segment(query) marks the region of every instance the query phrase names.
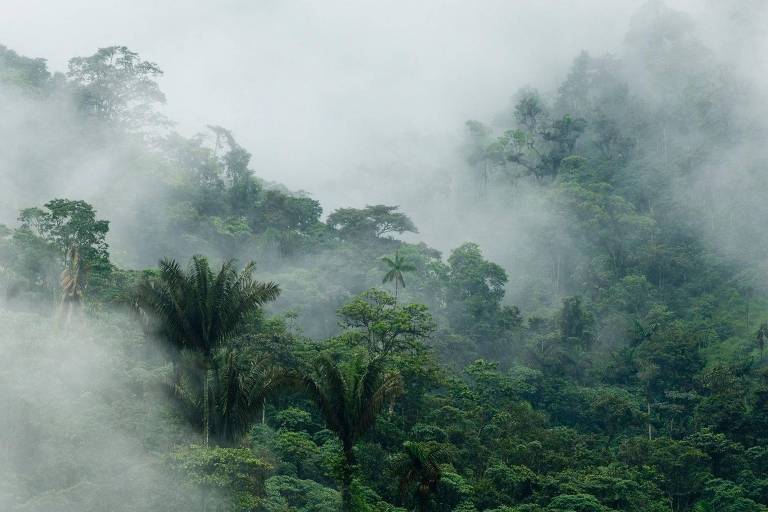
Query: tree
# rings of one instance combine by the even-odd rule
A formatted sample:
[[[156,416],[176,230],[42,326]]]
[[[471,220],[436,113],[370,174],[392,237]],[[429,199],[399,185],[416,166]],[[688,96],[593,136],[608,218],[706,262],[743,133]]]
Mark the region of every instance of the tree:
[[[766,510],[765,506],[755,502],[749,497],[743,488],[733,482],[727,480],[716,478],[707,482],[703,500],[697,502],[693,509],[696,512],[763,512]]]
[[[639,213],[634,205],[621,195],[614,193],[611,185],[590,177],[594,170],[583,159],[572,157],[565,160],[561,181],[558,186],[556,201],[571,225],[570,230],[582,234],[591,246],[593,252],[602,256],[603,264],[615,277],[620,279],[626,276],[628,268],[638,256],[648,254],[648,243],[652,238],[656,229],[656,222],[652,217]]]
[[[693,378],[702,368],[704,363],[699,348],[698,333],[687,324],[679,320],[674,320],[666,324],[659,326],[651,335],[638,346],[635,355],[635,363],[638,371],[637,377],[646,387],[650,397],[660,398],[668,391],[690,391],[693,383]]]
[[[267,497],[258,504],[266,511],[284,511],[291,510],[307,512],[338,512],[341,503],[337,491],[312,480],[303,480],[286,475],[276,475],[266,480],[266,489]]]
[[[474,243],[466,243],[452,251],[448,259],[449,268],[447,300],[451,324],[461,331],[465,331],[482,329],[487,332],[495,328],[505,291],[505,286],[508,280],[506,272],[502,267],[484,258],[478,245]]]
[[[467,137],[467,141],[465,147],[466,159],[467,163],[479,170],[481,175],[483,190],[487,187],[489,176],[489,171],[492,166],[499,165],[500,161],[499,156],[492,151],[495,147],[492,143],[493,130],[480,122],[475,120],[470,120],[465,123]]]
[[[46,203],[43,209],[37,208],[28,208],[21,211],[19,217],[22,229],[30,231],[50,244],[58,251],[63,260],[71,249],[75,248],[79,251],[79,255],[85,263],[91,265],[101,262],[107,262],[109,257],[106,235],[109,230],[109,221],[96,219],[96,212],[90,204],[81,200],[55,199]]]
[[[589,402],[591,421],[611,438],[624,431],[636,426],[642,425],[643,414],[640,406],[639,399],[623,389],[606,387],[594,390]]]
[[[564,342],[577,345],[584,349],[590,348],[594,338],[594,317],[583,305],[581,297],[576,296],[563,299],[562,303],[563,305],[559,317],[559,323],[560,333]]]
[[[13,85],[34,90],[40,90],[50,83],[51,75],[47,68],[45,59],[37,58],[33,59],[21,56],[4,46],[0,44],[0,83]]]
[[[171,390],[186,411],[189,418],[196,424],[208,425],[210,436],[218,446],[236,446],[256,420],[264,400],[279,384],[279,373],[273,369],[271,358],[267,355],[259,354],[252,350],[224,346],[216,349],[208,363],[204,360],[201,353],[184,349],[176,366],[176,377],[170,384]]]
[[[410,304],[403,306],[397,306],[392,296],[386,292],[374,288],[357,296],[338,310],[340,324],[345,330],[341,338],[353,345],[363,345],[372,355],[389,354],[419,348],[420,342],[431,334],[435,327],[435,323],[426,306],[419,304]]]
[[[318,201],[307,197],[293,196],[285,194],[275,190],[267,190],[264,195],[257,211],[252,220],[253,228],[257,228],[257,222],[279,230],[304,232],[318,224],[322,209]]]
[[[484,471],[483,478],[477,483],[478,497],[477,503],[484,510],[494,505],[500,505],[518,503],[526,499],[533,491],[536,481],[536,474],[526,466],[515,465],[511,467],[503,463],[494,463]]]
[[[428,510],[431,495],[435,493],[442,475],[442,470],[439,460],[442,454],[442,448],[435,443],[423,443],[407,441],[403,445],[404,452],[403,457],[396,463],[396,472],[400,477],[399,487],[402,499],[410,492],[416,498],[416,511],[423,512]]]
[[[256,506],[259,501],[257,497],[265,493],[265,481],[269,472],[273,469],[271,465],[257,456],[248,448],[211,448],[192,445],[175,450],[169,458],[171,462],[179,471],[182,477],[199,489],[201,501],[201,510],[205,512],[208,508],[211,491],[214,491],[215,510],[230,509],[229,505],[235,504],[248,506],[249,509]],[[229,500],[222,500],[219,494],[227,496]]]
[[[399,373],[386,370],[383,358],[371,358],[366,354],[357,354],[346,364],[335,361],[327,354],[322,354],[315,360],[311,369],[293,378],[307,393],[318,408],[328,428],[337,436],[341,444],[342,452],[341,482],[342,510],[348,512],[353,511],[351,487],[356,463],[354,447],[358,440],[374,426],[377,417],[387,403],[391,402],[403,392],[402,378]]]
[[[382,281],[383,285],[389,282],[394,282],[395,286],[395,303],[397,302],[398,292],[398,286],[405,288],[406,285],[404,280],[403,273],[415,271],[416,267],[409,263],[405,257],[400,257],[399,250],[396,251],[394,260],[388,257],[383,257],[382,260],[387,266],[389,270],[385,275]]]
[[[335,211],[327,218],[327,224],[339,233],[342,239],[353,240],[373,240],[383,237],[388,234],[408,232],[417,233],[417,229],[409,217],[403,213],[398,211],[398,206],[375,205],[365,207],[364,209],[344,208]]]
[[[547,505],[547,510],[553,512],[610,512],[608,508],[602,505],[594,496],[587,494],[564,494],[556,497]]]
[[[227,152],[218,160],[220,166],[224,171],[225,182],[228,187],[228,204],[232,214],[241,216],[245,215],[257,204],[262,191],[259,183],[255,180],[252,172],[248,167],[252,155],[237,142],[230,131],[222,127],[209,125],[208,127],[217,136],[214,148],[214,157],[220,148],[227,147]]]
[[[651,441],[637,437],[629,439],[622,444],[618,455],[631,465],[639,468],[647,466],[654,468],[657,473],[655,478],[657,486],[664,492],[673,511],[689,510],[700,494],[710,476],[708,470],[709,457],[689,442],[660,437]]]
[[[82,302],[87,287],[90,274],[96,271],[98,276],[108,274],[111,270],[106,236],[109,230],[109,221],[96,219],[96,212],[89,203],[79,200],[55,199],[45,204],[42,209],[36,207],[23,209],[18,216],[22,226],[13,234],[16,245],[38,261],[37,266],[46,260],[55,267],[62,268],[58,276],[60,286],[62,290],[59,301],[60,311],[69,319],[73,310]],[[55,279],[46,279],[54,292],[56,288]],[[37,272],[48,275],[52,269],[40,268]],[[59,271],[55,269],[53,276]]]
[[[238,274],[232,260],[225,262],[216,274],[210,267],[207,258],[198,255],[191,259],[188,269],[184,271],[175,260],[161,260],[157,278],[146,280],[140,285],[136,298],[137,308],[152,320],[157,333],[175,348],[199,353],[201,357],[201,372],[203,384],[203,429],[207,445],[210,432],[210,419],[211,415],[209,395],[210,371],[215,358],[214,353],[228,339],[238,334],[248,317],[264,304],[276,299],[279,294],[279,286],[272,282],[261,282],[253,280],[252,275],[255,265],[252,261]]]
[[[139,128],[150,122],[162,119],[155,110],[157,105],[165,102],[165,97],[155,80],[163,73],[155,63],[141,60],[138,54],[123,46],[112,46],[99,49],[93,56],[70,58],[67,75],[78,87],[78,103],[81,110],[104,120],[122,122],[132,128]]]
[[[76,246],[72,246],[67,253],[65,267],[60,276],[60,284],[62,291],[62,296],[60,306],[60,312],[64,318],[64,322],[68,325],[75,310],[80,307],[83,299],[86,282],[85,281],[85,270],[81,265],[79,250]]]
[[[563,160],[571,155],[578,139],[586,128],[586,120],[579,118],[574,118],[566,114],[561,118],[552,120],[547,106],[538,91],[531,89],[523,89],[518,94],[518,98],[509,120],[515,127],[506,131],[492,142],[480,154],[483,161],[494,162],[498,167],[512,164],[512,168],[507,168],[508,172],[521,168],[524,174],[533,176],[540,181],[545,178],[553,178],[558,175]],[[482,134],[477,124],[468,124],[473,133]],[[478,159],[478,151],[473,158]]]

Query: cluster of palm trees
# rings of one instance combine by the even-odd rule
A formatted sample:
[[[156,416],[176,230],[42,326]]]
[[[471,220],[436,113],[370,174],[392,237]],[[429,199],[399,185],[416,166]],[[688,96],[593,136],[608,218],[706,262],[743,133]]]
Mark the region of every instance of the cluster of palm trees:
[[[242,353],[234,350],[229,342],[241,333],[244,323],[255,310],[279,295],[279,287],[273,282],[262,283],[252,279],[254,264],[249,264],[239,273],[235,270],[233,261],[225,262],[215,274],[205,257],[194,255],[186,272],[175,260],[161,260],[157,278],[144,281],[140,286],[137,296],[137,305],[144,318],[153,324],[154,331],[177,351],[176,378],[171,384],[177,395],[202,421],[203,434],[207,446],[213,429],[214,437],[223,444],[234,444],[251,423],[258,398],[270,389],[270,379],[265,377],[264,361],[247,360]]]
[[[327,426],[339,439],[344,454],[340,489],[344,511],[352,510],[351,486],[355,466],[354,445],[374,424],[379,413],[403,392],[401,375],[389,369],[383,357],[364,352],[343,359],[323,352],[303,368],[279,368],[263,350],[236,342],[246,329],[249,319],[265,304],[276,299],[280,292],[278,284],[253,280],[253,262],[238,273],[232,261],[226,262],[215,272],[205,257],[194,255],[186,271],[175,260],[161,260],[158,274],[140,284],[135,304],[141,316],[156,334],[175,350],[175,376],[170,385],[176,396],[186,407],[191,419],[202,428],[206,446],[211,440],[221,446],[233,446],[239,443],[256,420],[266,397],[285,388],[300,389],[316,404]],[[393,280],[404,285],[401,272],[408,270],[396,254]]]

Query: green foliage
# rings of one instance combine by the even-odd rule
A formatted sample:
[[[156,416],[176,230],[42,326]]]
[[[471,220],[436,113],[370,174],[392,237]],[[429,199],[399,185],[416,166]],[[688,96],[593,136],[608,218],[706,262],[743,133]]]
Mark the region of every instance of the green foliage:
[[[592,343],[594,336],[594,319],[590,312],[586,310],[580,297],[569,297],[563,300],[563,306],[559,318],[559,325],[561,334],[565,343],[576,344],[583,348],[588,349]]]
[[[416,510],[423,511],[430,510],[432,506],[432,495],[436,492],[441,479],[443,469],[439,462],[443,456],[443,449],[439,444],[411,442],[403,443],[403,455],[400,460],[395,463],[395,473],[399,475],[399,489],[402,498],[411,497],[416,501]]]
[[[255,281],[252,277],[254,263],[249,264],[238,274],[232,261],[225,262],[215,274],[205,257],[194,256],[186,273],[174,260],[161,260],[159,275],[141,283],[135,298],[137,310],[150,328],[184,356],[177,368],[177,380],[172,386],[177,395],[201,420],[207,446],[210,433],[220,442],[226,444],[236,442],[245,432],[253,419],[255,407],[261,405],[259,399],[270,389],[273,378],[263,362],[257,363],[247,351],[234,350],[226,344],[242,332],[247,321],[256,314],[259,307],[277,297],[280,291],[276,283]]]
[[[216,273],[211,269],[206,257],[194,256],[185,272],[175,260],[161,260],[158,276],[144,281],[137,292],[136,300],[141,312],[158,321],[155,326],[159,335],[166,339],[177,348],[198,351],[207,357],[226,339],[237,334],[244,321],[260,306],[277,298],[280,289],[275,283],[254,281],[252,275],[256,264],[250,263],[238,274],[232,261],[225,262]]]
[[[269,464],[260,459],[247,449],[237,448],[205,447],[190,445],[170,454],[170,462],[191,483],[201,489],[203,506],[209,501],[229,502],[234,506],[234,510],[251,510],[259,501],[257,497],[265,494],[265,481],[272,468]],[[222,494],[226,497],[218,497],[217,492]]]
[[[588,494],[576,494],[574,495],[561,495],[552,500],[546,509],[554,512],[608,512],[610,509],[602,505],[595,497]]]
[[[141,60],[137,53],[130,51],[126,46],[112,46],[99,49],[94,55],[87,57],[77,57],[70,60],[67,75],[78,88],[78,106],[86,113],[108,121],[123,122],[134,128],[162,120],[155,110],[156,104],[165,102],[165,97],[155,80],[163,73],[156,64]]]
[[[240,350],[229,347],[216,348],[207,361],[202,353],[186,349],[182,351],[176,363],[174,376],[168,386],[192,424],[202,427],[218,445],[227,446],[239,443],[256,420],[266,397],[277,383],[272,364],[267,357],[252,350]]]
[[[317,407],[326,425],[338,438],[341,444],[343,458],[341,470],[341,487],[343,510],[352,510],[353,497],[351,487],[356,462],[353,450],[358,440],[373,427],[379,414],[386,405],[390,403],[402,393],[402,381],[399,373],[386,371],[382,359],[378,358],[371,359],[364,353],[355,356],[347,362],[334,361],[329,354],[322,354],[313,361],[310,369],[302,374],[287,378],[306,393]]]
[[[302,480],[280,475],[269,478],[266,483],[267,498],[260,502],[256,510],[266,512],[282,512],[286,510],[295,510],[299,512],[335,512],[339,510],[340,504],[339,494],[334,490],[323,486],[311,480]]]
[[[339,322],[345,330],[341,337],[347,343],[364,346],[372,354],[386,354],[419,348],[422,340],[428,337],[434,329],[434,321],[427,308],[420,304],[410,304],[398,306],[392,296],[379,290],[371,289],[357,296],[338,310]]]
[[[401,234],[405,232],[417,232],[416,227],[407,215],[398,211],[399,206],[373,205],[363,209],[345,208],[339,209],[328,216],[327,225],[334,229],[342,239],[353,240],[374,240],[393,233]]]
[[[744,196],[738,189],[707,191],[709,157],[726,155],[760,131],[742,120],[726,91],[740,90],[736,77],[712,71],[686,22],[662,7],[641,15],[627,40],[632,66],[618,58],[579,55],[553,98],[526,88],[489,126],[469,120],[465,155],[482,203],[476,227],[500,240],[489,248],[466,242],[447,254],[392,237],[417,231],[410,218],[393,205],[340,208],[323,221],[319,201],[260,180],[251,168],[251,154],[222,126],[190,139],[174,134],[129,138],[138,149],[124,170],[157,194],[135,206],[120,249],[111,251],[138,268],[166,255],[158,270],[122,270],[110,262],[106,238],[109,226],[87,202],[59,199],[21,212],[19,228],[0,227],[0,280],[14,309],[58,295],[60,270],[74,267],[73,246],[92,270],[86,318],[113,326],[85,351],[69,350],[81,340],[64,335],[59,353],[43,345],[35,320],[26,351],[14,340],[0,382],[11,390],[0,425],[12,441],[0,466],[0,503],[6,489],[14,489],[13,506],[42,511],[61,504],[77,510],[119,509],[120,491],[101,473],[140,482],[160,498],[136,505],[135,510],[188,510],[201,505],[223,510],[304,511],[357,510],[383,511],[610,512],[762,511],[768,501],[768,378],[763,357],[766,339],[764,204],[723,199]],[[51,76],[41,59],[26,59],[0,46],[0,82],[34,103],[53,93],[75,102],[77,122],[119,139],[131,130],[160,131],[158,67],[118,45],[71,61],[69,76]],[[117,426],[146,450],[148,464],[85,462],[90,448],[101,457],[110,437],[98,432],[101,422]],[[76,427],[68,429],[32,407],[34,421],[23,412],[41,399],[15,384],[22,370],[43,381],[49,372],[59,377],[43,409],[66,415]],[[72,356],[98,353],[115,343],[116,353],[98,360],[114,378],[84,385],[71,376],[90,374]],[[180,478],[168,485],[135,475],[157,465],[162,453]],[[121,301],[137,305],[146,338],[109,307]],[[252,264],[239,272],[230,258],[257,258],[275,283],[256,281]],[[59,402],[71,399],[83,416],[72,419]],[[536,205],[508,228],[499,222]],[[385,265],[384,283],[395,283],[395,297],[379,289]],[[188,430],[200,426],[210,446]],[[186,270],[175,261],[196,253]],[[2,313],[7,332],[20,328]],[[165,342],[157,352],[151,342],[156,336]],[[208,261],[227,261],[215,270]]]
[[[406,286],[403,273],[416,271],[416,267],[409,263],[405,258],[400,256],[399,251],[396,251],[394,260],[388,257],[383,257],[382,260],[387,266],[388,270],[382,281],[383,285],[389,282],[394,282],[395,286],[395,300],[397,300],[398,287],[404,287]]]
[[[91,265],[104,264],[108,262],[109,257],[106,236],[109,230],[109,222],[105,220],[97,220],[95,211],[92,206],[84,201],[76,201],[64,199],[55,199],[45,204],[44,209],[34,208],[28,208],[21,211],[19,217],[21,224],[20,229],[32,234],[49,244],[63,257],[72,246],[78,248],[84,261]]]
[[[23,286],[29,291],[53,297],[56,304],[62,299],[75,299],[79,304],[88,288],[91,295],[103,295],[112,286],[111,267],[106,236],[109,230],[109,221],[96,219],[96,213],[92,206],[84,201],[55,199],[45,204],[44,208],[27,208],[21,211],[19,216],[20,226],[13,231],[8,230],[0,243],[4,250],[3,260],[17,281],[16,286]]]
[[[694,512],[713,510],[728,512],[762,512],[766,510],[765,506],[757,503],[746,496],[744,490],[732,482],[720,479],[716,479],[708,482],[706,496],[704,500],[697,502],[694,508]]]
[[[446,315],[452,327],[458,332],[471,337],[478,337],[480,343],[487,343],[498,336],[502,332],[517,327],[522,321],[517,308],[501,305],[504,294],[504,287],[508,280],[506,272],[498,265],[484,259],[478,245],[473,243],[466,243],[453,251],[448,259],[448,268],[446,274]],[[495,347],[485,349],[490,353],[494,353]]]

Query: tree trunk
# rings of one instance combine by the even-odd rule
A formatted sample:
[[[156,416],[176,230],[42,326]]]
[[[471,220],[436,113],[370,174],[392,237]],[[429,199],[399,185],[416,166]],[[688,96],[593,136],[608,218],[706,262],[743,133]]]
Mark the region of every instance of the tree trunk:
[[[430,497],[428,493],[422,492],[417,491],[417,495],[416,512],[428,512],[429,508]]]
[[[203,409],[204,407],[203,416],[203,425],[205,442],[205,446],[207,449],[209,445],[210,423],[210,411],[209,388],[209,370],[207,364],[204,369],[204,386]]]
[[[355,461],[354,455],[352,447],[345,447],[343,450],[344,460],[342,470],[341,486],[342,512],[353,512],[352,497],[351,487],[352,483]]]
[[[398,295],[398,280],[396,277],[395,282],[395,306],[397,305]]]

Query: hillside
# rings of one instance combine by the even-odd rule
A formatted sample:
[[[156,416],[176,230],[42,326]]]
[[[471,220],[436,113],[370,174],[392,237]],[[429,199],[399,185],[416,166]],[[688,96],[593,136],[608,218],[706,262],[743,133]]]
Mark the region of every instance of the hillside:
[[[460,161],[442,183],[402,182],[410,197],[424,196],[421,214],[434,216],[429,229],[450,229],[465,241],[444,253],[420,241],[419,226],[396,204],[324,211],[318,199],[260,178],[252,155],[226,127],[211,125],[192,138],[180,134],[162,112],[161,67],[123,46],[102,47],[94,55],[73,58],[66,73],[52,72],[43,59],[25,57],[0,45],[0,135],[7,142],[0,151],[0,317],[0,408],[0,509],[12,511],[201,511],[678,512],[756,512],[768,510],[768,290],[765,122],[761,88],[696,38],[690,19],[671,9],[648,6],[635,15],[622,53],[606,56],[578,54],[555,91],[522,88],[490,120],[467,120]]]

